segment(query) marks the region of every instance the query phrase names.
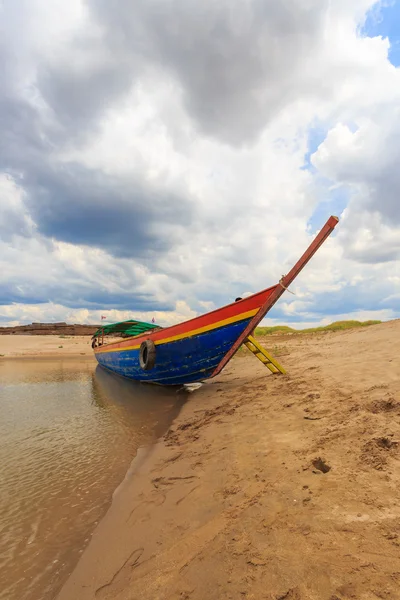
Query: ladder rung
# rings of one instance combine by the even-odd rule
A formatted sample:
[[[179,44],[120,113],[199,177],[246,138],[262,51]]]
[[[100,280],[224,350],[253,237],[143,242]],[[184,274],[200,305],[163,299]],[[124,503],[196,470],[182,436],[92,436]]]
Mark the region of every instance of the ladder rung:
[[[250,335],[244,342],[244,344],[273,374],[282,373],[284,375],[285,371],[281,365],[253,338]]]

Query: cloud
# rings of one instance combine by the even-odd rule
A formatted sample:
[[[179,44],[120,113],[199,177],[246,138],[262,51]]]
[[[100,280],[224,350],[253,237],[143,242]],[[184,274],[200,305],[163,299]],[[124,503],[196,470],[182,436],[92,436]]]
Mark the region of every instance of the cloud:
[[[12,178],[6,175],[0,173],[0,233],[1,239],[8,242],[12,241],[13,236],[31,237],[33,229],[33,224],[26,212],[24,204],[22,190],[16,186]]]
[[[329,2],[318,0],[284,0],[280,2],[260,0],[232,3],[227,0],[206,0],[200,3],[190,0],[139,0],[133,12],[131,2],[125,0],[119,3],[118,12],[109,2],[94,0],[88,3],[92,14],[100,28],[104,47],[115,57],[122,57],[117,67],[128,87],[144,72],[168,72],[182,91],[185,108],[203,133],[235,145],[250,142],[257,137],[271,119],[306,90],[310,82],[310,64],[316,51],[323,42],[324,24],[329,8]]]
[[[0,62],[7,66],[0,74],[0,123],[2,134],[0,141],[0,169],[19,191],[24,205],[21,210],[39,233],[49,238],[108,249],[111,255],[135,257],[145,260],[167,251],[173,246],[180,229],[189,225],[193,217],[194,207],[187,189],[170,189],[156,181],[151,181],[136,168],[119,179],[99,170],[91,169],[73,159],[68,160],[62,157],[62,153],[81,146],[83,142],[82,133],[93,124],[98,125],[98,118],[113,97],[113,70],[111,57],[106,66],[101,48],[86,41],[75,63],[73,58],[78,50],[74,46],[74,53],[64,55],[62,49],[52,55],[36,55],[36,62],[33,67],[18,46],[14,45],[9,36],[10,47],[0,47]],[[26,236],[29,228],[22,222],[23,216],[9,210],[3,200],[1,208],[2,220],[7,222],[8,235],[22,230]],[[11,2],[4,6],[11,19],[15,14]],[[23,23],[29,40],[32,24]],[[100,71],[109,68],[104,77]],[[75,40],[76,30],[69,41]]]
[[[49,243],[46,239],[37,236],[30,239],[16,238],[12,246],[6,241],[0,240],[0,254],[2,261],[2,267],[0,275],[0,304],[6,306],[15,303],[37,304],[50,302],[71,308],[110,309],[141,311],[164,311],[173,310],[175,304],[170,297],[165,276],[152,274],[145,266],[136,266],[127,259],[110,260],[110,256],[104,250],[83,248],[75,245],[58,242]]]
[[[383,110],[372,118],[364,119],[353,129],[346,125],[340,123],[330,130],[324,141],[312,157],[312,162],[319,172],[337,185],[348,190],[350,200],[344,214],[341,237],[346,256],[364,263],[374,263],[395,261],[400,257],[400,173],[398,167],[400,160],[400,113],[398,109],[400,82],[400,71],[394,74],[393,85],[397,85],[392,96],[388,95]]]
[[[131,310],[102,309],[90,308],[67,308],[63,305],[51,302],[36,304],[15,303],[11,306],[0,306],[0,326],[16,325],[20,323],[43,322],[57,322],[64,321],[70,323],[90,324],[111,323],[135,318],[147,322],[151,322],[153,318],[158,325],[169,326],[194,317],[196,313],[183,301],[178,301],[172,310],[165,311],[161,310],[141,311],[137,309],[133,315]],[[101,320],[102,315],[106,317],[105,321]]]
[[[7,29],[0,32],[0,297],[3,319],[26,320],[36,311],[43,318],[99,319],[96,311],[107,310],[115,319],[159,312],[165,324],[228,302],[237,296],[274,284],[296,261],[330,212],[336,211],[338,191],[345,208],[337,236],[329,240],[292,287],[297,296],[282,299],[271,315],[283,320],[320,319],[361,309],[400,312],[398,268],[393,262],[399,256],[398,168],[398,129],[399,73],[387,59],[389,40],[359,33],[373,0],[342,0],[226,1],[140,0],[134,4],[122,0],[116,8],[104,0],[71,2],[34,0],[18,9],[11,0],[1,3]],[[310,130],[321,131],[318,147],[311,147]]]
[[[382,219],[388,223],[400,224],[400,217],[398,193],[400,188],[400,173],[396,167],[400,160],[400,114],[395,97],[391,99],[391,103],[379,117],[362,121],[354,132],[347,125],[339,124],[331,130],[313,157],[313,164],[321,172],[331,179],[341,184],[350,186],[363,195],[363,207],[370,212],[376,211],[381,215]],[[393,80],[400,88],[400,71]],[[397,99],[400,100],[400,92]]]
[[[174,243],[173,231],[180,227],[190,224],[192,207],[186,200],[173,193],[133,180],[116,180],[103,174],[75,164],[69,164],[55,168],[38,171],[24,184],[28,197],[26,204],[41,234],[67,242],[105,248],[114,256],[142,258],[162,252],[166,252]]]

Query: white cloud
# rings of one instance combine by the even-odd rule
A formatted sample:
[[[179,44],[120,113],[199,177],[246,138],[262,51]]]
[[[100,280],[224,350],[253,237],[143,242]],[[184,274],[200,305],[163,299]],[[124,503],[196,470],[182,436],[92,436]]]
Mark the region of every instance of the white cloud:
[[[1,239],[10,241],[15,236],[31,236],[34,230],[34,225],[26,210],[24,203],[24,191],[15,182],[11,176],[0,173],[0,233]]]
[[[16,303],[6,306],[0,306],[0,326],[15,326],[21,324],[35,322],[65,322],[73,324],[96,324],[105,323],[105,324],[127,320],[133,318],[147,322],[152,322],[153,318],[156,324],[165,327],[193,318],[198,315],[183,301],[177,301],[173,311],[135,311],[134,315],[132,311],[111,309],[111,310],[70,309],[60,304],[50,302],[38,304],[30,304]],[[107,317],[102,320],[102,316]]]
[[[158,1],[140,3],[133,13],[130,3],[121,3],[121,12],[110,14],[106,2],[49,3],[34,0],[18,12],[11,2],[4,3],[11,23],[6,41],[13,68],[2,75],[8,90],[34,110],[35,126],[13,155],[0,140],[0,167],[12,175],[0,176],[0,319],[9,320],[97,320],[102,312],[117,320],[134,315],[148,320],[155,315],[164,325],[186,318],[277,282],[299,257],[313,236],[308,223],[313,214],[312,229],[323,224],[339,190],[350,197],[335,239],[330,239],[292,286],[296,296],[287,296],[276,306],[278,320],[324,320],[375,306],[378,314],[399,315],[400,271],[394,260],[400,255],[399,164],[400,153],[399,72],[387,61],[388,40],[363,36],[358,31],[373,0],[236,2],[219,1],[190,4],[170,0],[162,6]],[[49,176],[68,175],[73,167],[79,184],[79,169],[87,169],[88,179],[100,175],[115,192],[112,198],[93,196],[89,184],[77,188],[80,195],[67,215],[54,191],[46,190],[46,202],[37,198]],[[108,230],[85,244],[85,227],[80,227],[79,215],[85,215],[88,231],[96,227],[96,203],[104,203],[109,219],[124,206],[124,235]],[[310,129],[316,126],[328,132],[311,159],[313,169],[304,168]],[[135,247],[127,257],[117,252],[143,231],[149,253],[142,257]],[[172,218],[160,218],[161,208],[171,199]],[[151,240],[164,240],[164,248],[151,254]],[[79,236],[63,236],[63,228],[79,227]],[[153,206],[147,189],[161,194]],[[14,35],[19,26],[24,35],[20,46]],[[57,228],[47,214],[53,210],[58,217]],[[13,124],[11,141],[18,140],[18,128]],[[141,222],[140,205],[146,210],[146,221]]]
[[[318,172],[346,191],[350,199],[344,214],[340,237],[347,256],[361,262],[371,263],[395,261],[400,257],[400,173],[398,167],[400,160],[400,112],[398,107],[400,98],[400,70],[395,70],[391,83],[385,89],[385,101],[372,105],[370,118],[362,117],[353,129],[340,122],[330,130],[326,138],[312,157],[312,161]]]

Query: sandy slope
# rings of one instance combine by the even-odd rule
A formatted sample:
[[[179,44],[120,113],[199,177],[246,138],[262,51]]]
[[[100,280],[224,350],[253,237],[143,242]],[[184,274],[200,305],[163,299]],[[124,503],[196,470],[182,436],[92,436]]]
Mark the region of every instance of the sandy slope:
[[[235,358],[220,378],[193,393],[167,436],[122,487],[75,570],[59,595],[59,600],[158,600],[268,599],[283,600],[400,599],[400,341],[400,320],[365,329],[309,336],[284,336],[273,339],[289,372],[288,376],[268,376],[264,367],[251,355]]]

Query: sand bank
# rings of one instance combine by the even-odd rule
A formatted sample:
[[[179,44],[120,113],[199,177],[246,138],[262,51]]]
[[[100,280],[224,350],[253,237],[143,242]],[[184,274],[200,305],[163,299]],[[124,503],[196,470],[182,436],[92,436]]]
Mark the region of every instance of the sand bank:
[[[63,588],[57,600],[167,600],[259,599],[292,600],[399,599],[400,591],[400,321],[396,321],[360,330],[308,336],[285,336],[272,340],[289,375],[273,376],[252,356],[241,355],[233,360],[221,376],[192,394],[170,431],[121,487],[104,519],[100,523],[73,574]]]
[[[21,358],[25,357],[34,358],[72,357],[83,356],[89,357],[93,355],[90,336],[74,336],[69,337],[54,335],[0,335],[0,360],[3,358]]]

